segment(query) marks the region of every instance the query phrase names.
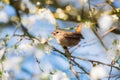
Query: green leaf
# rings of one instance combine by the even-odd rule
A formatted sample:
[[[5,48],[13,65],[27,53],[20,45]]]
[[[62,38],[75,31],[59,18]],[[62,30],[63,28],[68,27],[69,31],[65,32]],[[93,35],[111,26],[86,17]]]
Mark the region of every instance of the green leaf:
[[[111,43],[114,45],[118,44],[117,43],[117,40],[116,39]]]
[[[0,71],[0,79],[2,76],[2,71]]]

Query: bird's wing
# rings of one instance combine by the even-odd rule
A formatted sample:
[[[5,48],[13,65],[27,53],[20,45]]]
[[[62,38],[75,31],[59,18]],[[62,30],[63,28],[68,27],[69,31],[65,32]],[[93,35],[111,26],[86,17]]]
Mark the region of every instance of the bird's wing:
[[[84,37],[80,34],[72,33],[68,33],[70,34],[65,34],[64,36],[65,38],[78,39],[82,38]]]

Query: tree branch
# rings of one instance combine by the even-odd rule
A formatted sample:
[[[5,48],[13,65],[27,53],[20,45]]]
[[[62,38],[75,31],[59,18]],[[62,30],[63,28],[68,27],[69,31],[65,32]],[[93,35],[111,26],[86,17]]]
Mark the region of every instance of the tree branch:
[[[75,56],[70,56],[73,58],[79,59],[80,60],[87,61],[93,63],[93,62],[104,65],[108,66],[112,67],[111,66],[117,69],[118,70],[120,70],[120,68],[110,64],[105,63],[98,61],[86,59]]]

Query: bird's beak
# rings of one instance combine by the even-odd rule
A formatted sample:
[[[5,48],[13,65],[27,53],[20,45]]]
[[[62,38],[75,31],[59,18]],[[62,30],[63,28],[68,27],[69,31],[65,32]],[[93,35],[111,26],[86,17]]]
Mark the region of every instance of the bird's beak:
[[[55,33],[53,31],[51,34],[55,35]]]

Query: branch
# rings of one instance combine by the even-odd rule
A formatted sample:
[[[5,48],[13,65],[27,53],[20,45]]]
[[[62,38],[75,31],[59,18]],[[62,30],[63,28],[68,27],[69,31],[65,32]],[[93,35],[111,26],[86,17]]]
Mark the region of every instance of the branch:
[[[40,40],[31,34],[29,32],[27,28],[23,25],[21,20],[21,16],[19,12],[20,9],[16,7],[15,7],[14,3],[15,5],[15,1],[11,0],[10,1],[10,5],[13,6],[16,12],[18,19],[19,17],[18,23],[21,25],[22,31],[25,33],[23,34],[27,36],[31,39],[35,39],[39,41],[40,41]]]
[[[64,53],[52,46],[53,50],[54,51],[55,51],[61,54],[65,57],[68,57],[64,54],[66,53]]]
[[[65,52],[65,56],[67,57],[70,67],[70,69],[76,77],[78,79],[76,80],[80,80],[78,73],[73,67],[73,64],[71,62],[71,54],[68,49],[67,47],[63,47],[63,48]]]
[[[110,80],[111,76],[112,70],[113,67],[111,65],[110,69],[108,80]],[[112,61],[111,64],[112,65],[114,65],[114,61]]]
[[[80,80],[78,72],[73,68],[73,63],[72,65],[71,61],[69,61],[70,69],[74,74],[78,80]]]
[[[116,29],[117,29],[117,27],[113,27],[104,33],[103,34],[100,38],[100,39],[103,38],[109,33]],[[71,51],[72,54],[77,48],[81,47],[81,45],[92,41],[97,39],[91,39],[91,40],[84,42],[76,47],[76,48]]]
[[[108,66],[112,67],[111,66],[117,69],[118,70],[120,70],[120,68],[110,64],[105,63],[98,61],[86,59],[75,56],[70,56],[73,58],[79,59],[80,60],[87,61],[93,63],[93,62],[104,65]]]
[[[105,37],[108,33],[113,31],[114,30],[118,28],[116,27],[112,27],[112,28],[105,32],[101,37],[101,38]]]
[[[40,71],[43,72],[44,72],[42,68],[41,70],[40,64],[40,61],[38,59],[35,55],[34,53],[34,55],[35,59],[38,65]]]
[[[111,6],[111,7],[119,18],[120,21],[120,14],[119,13],[113,5],[113,3],[108,0],[105,0],[106,3]]]
[[[79,63],[78,63],[74,60],[72,60],[77,66],[87,74],[89,75],[89,74],[82,66],[81,67]]]
[[[79,78],[79,74],[73,67],[73,63],[72,65],[71,61],[75,63],[75,65],[76,65],[87,74],[89,74],[84,68],[80,66],[77,62],[70,58],[72,57],[71,54],[67,48],[63,48],[66,49],[64,54],[63,52],[62,52],[54,47],[53,46],[53,50],[60,53],[61,54],[68,59],[69,65],[70,65],[70,69],[74,74],[78,80],[81,80]],[[66,55],[66,51],[68,55],[69,53],[69,55],[70,56]]]
[[[93,14],[91,9],[91,5],[90,0],[88,0],[89,10],[89,15],[92,22],[93,20]]]

